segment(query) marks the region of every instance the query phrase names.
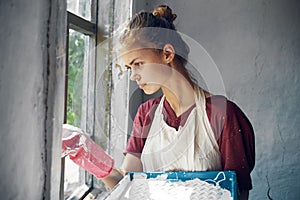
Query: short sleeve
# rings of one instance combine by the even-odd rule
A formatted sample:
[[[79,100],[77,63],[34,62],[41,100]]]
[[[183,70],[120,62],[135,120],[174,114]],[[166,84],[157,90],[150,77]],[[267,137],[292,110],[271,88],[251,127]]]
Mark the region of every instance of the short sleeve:
[[[135,156],[140,158],[143,147],[144,142],[141,135],[142,121],[141,116],[138,112],[134,120],[133,130],[132,131],[126,147],[124,151],[124,155],[125,154],[129,153],[134,155]]]
[[[252,185],[251,178],[250,174],[254,167],[255,161],[255,141],[253,128],[250,122],[244,113],[240,109],[237,105],[229,101],[228,102],[224,122],[224,126],[222,131],[221,136],[218,141],[221,155],[221,159],[222,165],[224,170],[232,170],[236,172],[237,178],[238,186],[240,190],[252,190]]]
[[[147,137],[150,129],[154,113],[158,103],[161,98],[160,96],[160,98],[152,99],[140,105],[136,114],[135,119],[134,117],[133,128],[131,134],[126,147],[123,153],[125,154],[129,153],[135,156],[140,158]]]

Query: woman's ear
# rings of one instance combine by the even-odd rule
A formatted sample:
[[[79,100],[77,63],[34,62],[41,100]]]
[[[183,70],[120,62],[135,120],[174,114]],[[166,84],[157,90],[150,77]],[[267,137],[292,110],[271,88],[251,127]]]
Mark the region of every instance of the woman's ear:
[[[169,64],[170,63],[174,60],[175,55],[175,51],[173,46],[170,44],[166,44],[163,49],[163,58],[165,62]]]

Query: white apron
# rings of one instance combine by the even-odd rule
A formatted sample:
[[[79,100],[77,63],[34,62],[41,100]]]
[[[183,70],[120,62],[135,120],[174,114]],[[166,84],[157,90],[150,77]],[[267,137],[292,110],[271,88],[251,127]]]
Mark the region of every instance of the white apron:
[[[155,112],[154,118],[145,144],[142,152],[141,159],[143,166],[143,171],[170,171],[174,170],[193,171],[221,170],[221,165],[219,149],[212,129],[209,122],[206,112],[206,106],[204,93],[202,89],[195,89],[195,97],[196,107],[191,111],[185,124],[183,127],[179,127],[178,131],[174,128],[169,126],[164,120],[163,114],[162,112],[165,96],[163,96]]]

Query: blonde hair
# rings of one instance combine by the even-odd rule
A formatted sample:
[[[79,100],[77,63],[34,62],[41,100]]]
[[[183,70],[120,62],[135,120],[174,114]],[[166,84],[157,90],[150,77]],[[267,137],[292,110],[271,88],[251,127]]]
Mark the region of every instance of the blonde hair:
[[[182,66],[178,70],[192,83],[192,79],[185,66],[187,62],[189,52],[189,48],[188,46],[177,31],[173,22],[177,17],[169,6],[165,5],[158,5],[152,12],[148,12],[142,11],[135,14],[127,25],[120,37],[119,40],[123,50],[127,51],[133,48],[148,48],[155,49],[159,52],[161,52],[166,44],[171,44],[174,48],[175,52],[175,56],[174,61],[178,63]]]
[[[147,43],[151,47],[162,50],[165,44],[169,43],[173,45],[175,49],[176,54],[179,55],[186,60],[189,52],[189,48],[183,40],[178,32],[177,32],[173,22],[176,19],[177,15],[173,13],[172,9],[166,5],[159,5],[152,12],[148,12],[142,11],[134,15],[127,26],[120,38],[120,42],[125,48],[131,45],[136,44],[142,45]]]

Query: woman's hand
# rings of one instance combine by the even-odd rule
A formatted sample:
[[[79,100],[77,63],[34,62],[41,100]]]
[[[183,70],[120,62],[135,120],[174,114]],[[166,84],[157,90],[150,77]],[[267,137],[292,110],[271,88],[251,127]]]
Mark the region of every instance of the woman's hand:
[[[71,160],[75,163],[89,172],[98,178],[103,178],[109,175],[113,169],[114,163],[113,158],[109,155],[97,144],[82,130],[76,127],[69,125],[63,124],[62,142],[63,156],[68,155]]]

